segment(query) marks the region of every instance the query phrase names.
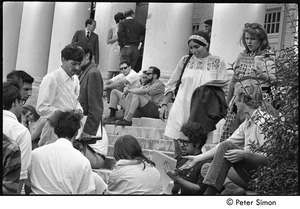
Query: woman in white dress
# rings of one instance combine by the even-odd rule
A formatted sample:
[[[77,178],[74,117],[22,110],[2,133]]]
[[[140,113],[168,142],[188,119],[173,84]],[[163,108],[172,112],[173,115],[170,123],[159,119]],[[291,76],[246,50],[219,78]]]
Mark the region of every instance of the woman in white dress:
[[[212,80],[228,80],[225,62],[220,57],[212,55],[209,52],[210,40],[208,34],[200,30],[189,37],[188,44],[192,55],[185,69],[181,79],[181,85],[180,85],[175,99],[169,113],[167,104],[173,96],[176,85],[182,71],[183,66],[189,55],[183,56],[179,61],[165,88],[165,96],[161,105],[160,112],[160,118],[163,120],[168,118],[165,131],[165,136],[174,140],[175,150],[175,159],[180,152],[179,146],[177,141],[180,136],[180,128],[187,122],[190,115],[190,110],[191,96],[196,88]]]
[[[108,79],[112,78],[114,75],[119,73],[120,72],[119,69],[120,51],[120,47],[118,44],[118,38],[117,34],[118,30],[118,25],[121,20],[125,19],[125,17],[123,13],[119,12],[116,15],[115,13],[114,19],[116,23],[116,25],[115,25],[109,29],[107,37],[107,44],[110,44],[109,54],[108,67]]]

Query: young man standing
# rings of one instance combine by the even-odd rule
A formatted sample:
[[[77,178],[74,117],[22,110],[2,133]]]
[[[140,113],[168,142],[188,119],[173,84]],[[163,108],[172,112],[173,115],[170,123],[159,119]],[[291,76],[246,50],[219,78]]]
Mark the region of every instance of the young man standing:
[[[140,52],[139,51],[144,40],[146,30],[144,26],[135,20],[134,19],[134,12],[130,9],[129,9],[124,12],[126,19],[122,21],[119,23],[118,32],[118,42],[120,46],[120,54],[121,54],[120,58],[120,62],[127,60],[130,64],[132,68],[138,72],[136,68],[136,65],[138,60],[140,56]]]
[[[79,42],[74,44],[80,47],[85,51],[85,55],[80,68],[79,80],[80,82],[80,90],[79,101],[83,109],[83,115],[87,118],[85,123],[81,134],[80,139],[83,143],[83,153],[89,160],[93,169],[98,169],[103,167],[105,159],[107,155],[108,147],[108,139],[105,130],[102,126],[103,103],[102,99],[103,93],[103,81],[102,76],[100,72],[92,61],[92,50],[89,44],[83,42]],[[92,136],[96,136],[99,127],[102,131],[102,140],[97,140],[95,144],[85,144],[84,141],[89,140]]]
[[[96,27],[96,21],[92,19],[87,19],[85,22],[85,29],[76,31],[72,39],[72,43],[78,42],[82,42],[90,44],[92,48],[93,54],[93,62],[97,64],[95,65],[99,65],[99,40],[98,36],[94,31]]]
[[[57,110],[76,110],[82,113],[82,108],[78,100],[80,89],[79,78],[74,74],[78,73],[81,63],[84,57],[84,53],[82,49],[72,44],[68,44],[61,52],[61,59],[62,63],[61,67],[51,73],[47,74],[43,79],[40,85],[36,108],[38,113],[42,119],[46,119],[53,113]],[[58,137],[51,137],[55,135],[53,131],[53,127],[47,121],[41,133],[41,138],[38,145],[41,146],[55,141]]]
[[[17,117],[20,116],[25,100],[21,98],[20,90],[16,86],[11,83],[4,83],[3,86],[3,133],[12,140],[16,142],[20,149],[21,153],[21,166],[20,181],[18,191],[19,194],[23,187],[24,182],[28,177],[28,170],[31,160],[32,149],[31,138],[29,130],[17,120]]]
[[[142,117],[159,118],[159,113],[158,109],[163,99],[164,95],[165,86],[162,81],[159,80],[160,74],[160,70],[156,67],[152,66],[148,68],[146,73],[147,77],[146,84],[138,88],[133,88],[125,87],[123,93],[123,97],[127,96],[127,94],[131,94],[130,101],[128,101],[126,108],[127,109],[126,114],[123,119],[116,122],[115,125],[128,126],[132,126],[132,119],[133,115],[138,117]]]

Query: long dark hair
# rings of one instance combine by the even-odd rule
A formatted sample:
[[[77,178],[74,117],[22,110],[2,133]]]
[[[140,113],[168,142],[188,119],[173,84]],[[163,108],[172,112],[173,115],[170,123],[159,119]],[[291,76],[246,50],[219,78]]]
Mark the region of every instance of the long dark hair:
[[[117,139],[116,143],[115,141],[114,150],[114,157],[117,161],[121,159],[133,160],[137,160],[144,164],[144,168],[142,169],[145,169],[145,161],[150,164],[154,166],[155,166],[155,163],[150,160],[143,154],[142,149],[136,138],[130,135],[124,135]]]

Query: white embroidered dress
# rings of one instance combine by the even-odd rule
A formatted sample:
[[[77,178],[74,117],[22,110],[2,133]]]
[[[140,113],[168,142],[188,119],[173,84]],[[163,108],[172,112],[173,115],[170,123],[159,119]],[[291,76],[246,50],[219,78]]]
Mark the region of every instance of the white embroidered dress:
[[[177,140],[180,136],[180,130],[183,125],[187,122],[190,115],[190,109],[191,97],[195,89],[200,86],[210,81],[215,80],[228,80],[228,77],[225,62],[220,57],[209,54],[207,57],[198,59],[193,55],[191,58],[184,71],[181,81],[182,82],[178,90],[178,92],[169,114],[165,131],[165,136],[170,137]],[[175,86],[180,76],[184,63],[188,56],[187,54],[181,58],[169,80],[166,86],[165,94],[171,91],[175,91]]]

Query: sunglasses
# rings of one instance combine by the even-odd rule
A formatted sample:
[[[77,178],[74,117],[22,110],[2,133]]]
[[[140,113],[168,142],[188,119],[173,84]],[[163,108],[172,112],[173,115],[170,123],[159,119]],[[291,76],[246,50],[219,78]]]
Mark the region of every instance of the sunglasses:
[[[154,73],[146,73],[147,76],[152,74]]]
[[[179,144],[181,144],[185,147],[187,147],[189,143],[193,143],[192,142],[180,139],[177,140],[181,143]]]
[[[128,66],[124,67],[120,67],[119,70],[124,70],[128,68]]]
[[[256,23],[246,23],[244,26],[244,28],[249,28],[249,27],[253,29],[262,28],[260,24]]]

